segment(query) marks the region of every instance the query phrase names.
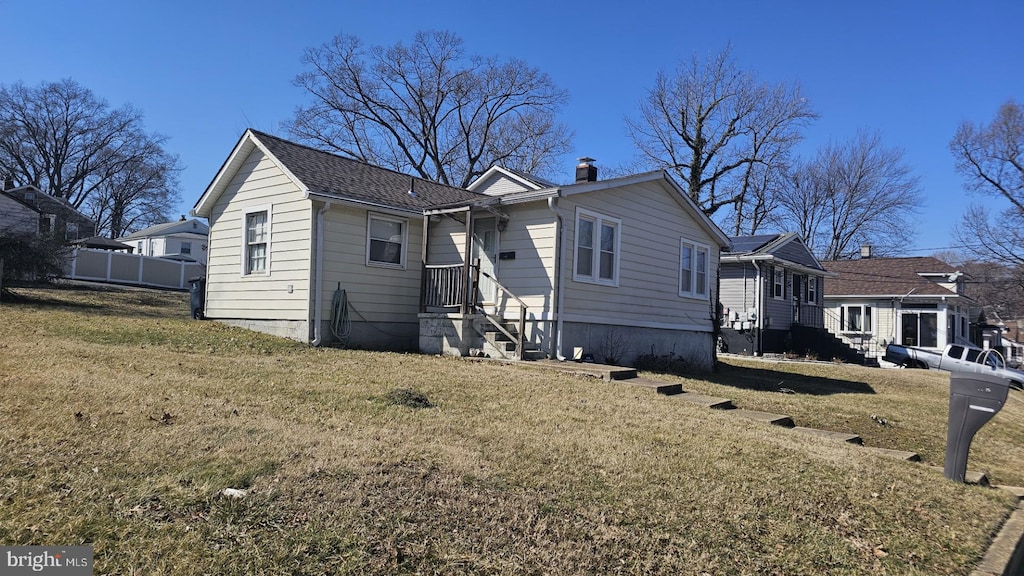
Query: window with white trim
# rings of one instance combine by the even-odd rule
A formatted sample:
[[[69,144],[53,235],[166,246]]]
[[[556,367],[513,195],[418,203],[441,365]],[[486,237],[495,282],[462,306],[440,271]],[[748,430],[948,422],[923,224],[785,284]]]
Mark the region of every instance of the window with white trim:
[[[367,240],[366,265],[390,267],[405,269],[406,265],[406,253],[408,226],[408,220],[376,214],[368,214],[367,229]]]
[[[614,286],[618,286],[621,225],[621,220],[609,217],[577,207],[576,220],[575,262],[573,279],[577,281],[595,283]]]
[[[270,250],[271,214],[269,206],[246,211],[243,218],[243,236],[242,271],[243,275],[268,275],[270,270]]]
[[[710,250],[708,246],[700,244],[684,239],[680,239],[680,259],[679,296],[706,299],[709,294],[709,256]]]
[[[818,278],[814,276],[809,276],[807,279],[807,302],[810,304],[817,304],[817,284]]]
[[[773,270],[773,298],[778,299],[785,299],[785,273],[784,269],[775,267]]]
[[[180,254],[191,254],[191,242],[181,242]]]
[[[872,307],[868,305],[848,305],[842,307],[843,331],[848,332],[873,333]]]

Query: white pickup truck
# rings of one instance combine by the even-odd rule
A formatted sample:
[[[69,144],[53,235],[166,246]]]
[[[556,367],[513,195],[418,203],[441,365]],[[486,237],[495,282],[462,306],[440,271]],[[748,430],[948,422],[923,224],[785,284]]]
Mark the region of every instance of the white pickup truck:
[[[1001,354],[994,350],[985,350],[975,347],[955,344],[947,345],[942,353],[913,347],[889,344],[882,359],[902,367],[910,368],[937,369],[956,372],[994,373],[1009,381],[1011,386],[1019,389],[1024,387],[1024,372],[1008,368]]]

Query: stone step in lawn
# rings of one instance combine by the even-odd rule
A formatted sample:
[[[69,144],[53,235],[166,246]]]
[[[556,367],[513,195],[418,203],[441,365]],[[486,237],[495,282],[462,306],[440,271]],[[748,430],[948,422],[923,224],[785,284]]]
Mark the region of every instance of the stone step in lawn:
[[[921,460],[919,454],[912,452],[876,447],[865,446],[864,449],[875,453],[884,456],[912,462],[918,462]]]
[[[655,391],[659,394],[671,396],[682,394],[682,387],[680,383],[673,383],[662,381],[643,378],[632,378],[623,380],[623,383],[630,385],[638,386],[650,389]]]
[[[855,434],[804,427],[793,427],[793,431],[801,434],[827,440],[863,445],[863,440],[859,435]]]
[[[713,409],[728,410],[732,410],[736,408],[729,399],[710,396],[687,392],[683,392],[673,396],[674,399],[682,400],[709,408]]]
[[[741,409],[734,409],[727,413],[741,417],[782,427],[791,428],[796,425],[790,416],[765,412]]]

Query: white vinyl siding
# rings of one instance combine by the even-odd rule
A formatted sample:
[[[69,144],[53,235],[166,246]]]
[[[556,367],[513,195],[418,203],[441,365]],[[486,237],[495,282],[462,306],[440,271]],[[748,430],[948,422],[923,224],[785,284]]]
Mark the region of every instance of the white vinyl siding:
[[[579,318],[612,325],[633,326],[657,326],[710,331],[712,327],[708,301],[679,297],[679,237],[710,246],[717,246],[716,240],[704,230],[673,196],[679,194],[656,180],[614,189],[567,196],[559,199],[558,207],[569,217],[562,220],[567,229],[564,238],[563,253],[566,258],[562,265],[567,280],[575,270],[575,216],[577,206],[598,214],[613,214],[621,218],[618,258],[618,287],[586,282],[565,282],[562,312],[567,322]],[[719,251],[716,247],[710,251],[708,264],[709,286],[709,300],[714,301],[712,273],[718,268]]]
[[[408,230],[408,220],[369,213],[367,219],[366,262],[367,266],[381,266],[405,269],[407,260]]]
[[[708,246],[690,241],[684,238],[680,242],[680,254],[679,295],[685,297],[707,299],[709,292],[709,258],[710,250]]]
[[[278,167],[271,159],[257,149],[250,153],[237,173],[211,209],[207,259],[207,281],[206,316],[216,319],[268,319],[305,321],[309,319],[313,204],[303,197],[303,193]],[[269,274],[241,275],[244,268],[243,230],[245,226],[245,214],[269,208],[272,202],[273,206],[268,214],[271,225],[269,232]]]
[[[334,204],[324,215],[324,251],[323,255],[324,275],[322,287],[325,297],[321,312],[324,319],[330,318],[332,296],[338,288],[345,290],[353,320],[380,323],[398,322],[414,324],[418,322],[422,239],[422,218],[411,217],[407,220],[395,217],[404,224],[403,260],[408,264],[405,268],[392,265],[367,265],[370,216],[365,209]],[[382,324],[367,330],[399,333],[398,329]],[[390,215],[375,214],[372,219],[391,219]]]
[[[620,244],[622,224],[620,219],[610,217],[578,207],[576,215],[575,265],[573,279],[578,282],[589,282],[613,286],[618,286]]]

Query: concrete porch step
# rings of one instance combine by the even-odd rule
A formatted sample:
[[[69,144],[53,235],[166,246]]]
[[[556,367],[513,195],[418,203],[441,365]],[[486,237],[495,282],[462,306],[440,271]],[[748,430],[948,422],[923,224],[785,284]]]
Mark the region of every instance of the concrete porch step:
[[[804,435],[826,440],[862,445],[863,441],[859,435],[855,434],[804,427],[797,426],[792,429],[793,431]]]
[[[792,428],[796,425],[790,416],[765,412],[742,409],[735,409],[728,412],[734,415],[756,421],[788,428]]]

